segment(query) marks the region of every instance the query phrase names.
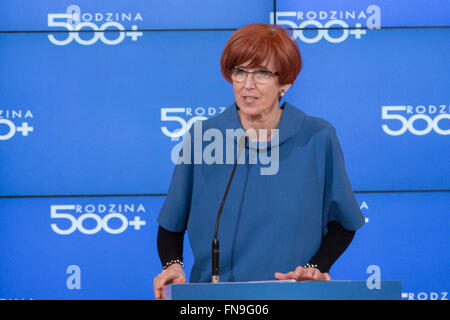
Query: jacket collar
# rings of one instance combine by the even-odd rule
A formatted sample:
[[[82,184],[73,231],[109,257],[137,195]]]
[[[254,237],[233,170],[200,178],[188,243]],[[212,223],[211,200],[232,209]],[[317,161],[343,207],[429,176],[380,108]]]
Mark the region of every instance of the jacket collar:
[[[277,143],[273,138],[272,141],[259,143],[261,148],[269,148],[281,145],[299,132],[301,128],[306,115],[304,112],[288,103],[289,102],[284,102],[280,108],[284,109],[278,126],[279,138]],[[237,112],[239,108],[236,103],[234,103],[225,109],[221,114],[216,117],[218,121],[221,117],[225,121],[219,121],[218,129],[225,133],[227,129],[237,130],[235,131],[244,133],[244,131]],[[237,134],[236,136],[232,136],[231,138],[237,143],[243,134]],[[250,148],[257,147],[257,143],[249,143]],[[230,136],[226,135],[227,139],[231,139]]]

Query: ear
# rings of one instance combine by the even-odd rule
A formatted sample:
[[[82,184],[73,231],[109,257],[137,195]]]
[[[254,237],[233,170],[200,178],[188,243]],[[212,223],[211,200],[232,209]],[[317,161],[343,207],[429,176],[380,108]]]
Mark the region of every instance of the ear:
[[[293,84],[284,84],[286,85],[282,85],[280,88],[280,96],[283,96],[292,85]]]

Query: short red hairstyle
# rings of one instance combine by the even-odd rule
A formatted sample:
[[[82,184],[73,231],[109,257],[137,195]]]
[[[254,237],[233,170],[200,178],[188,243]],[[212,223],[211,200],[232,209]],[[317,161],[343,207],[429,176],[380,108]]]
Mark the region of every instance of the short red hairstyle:
[[[271,70],[279,73],[279,85],[291,84],[295,81],[302,67],[302,61],[300,51],[295,40],[290,37],[286,29],[280,26],[258,23],[244,26],[234,32],[228,41],[222,54],[221,61],[221,70],[222,74],[227,81],[232,82],[230,71],[234,67],[244,63],[249,62],[248,67],[255,68],[262,65],[266,62],[273,58],[277,70]]]

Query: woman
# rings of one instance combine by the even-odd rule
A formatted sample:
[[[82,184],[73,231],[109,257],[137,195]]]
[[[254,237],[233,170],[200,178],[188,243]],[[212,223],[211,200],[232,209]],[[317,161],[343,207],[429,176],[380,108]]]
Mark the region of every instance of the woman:
[[[221,60],[221,71],[226,80],[232,83],[236,102],[219,115],[202,122],[203,129],[214,128],[224,133],[230,129],[265,133],[249,137],[266,143],[267,151],[278,153],[278,170],[272,175],[260,175],[261,163],[246,163],[238,166],[223,210],[219,231],[220,247],[220,276],[222,281],[244,281],[277,279],[314,280],[330,280],[329,269],[351,242],[356,230],[365,223],[346,173],[341,149],[333,126],[324,120],[309,116],[286,102],[279,106],[281,98],[290,88],[301,69],[301,57],[296,42],[279,26],[260,24],[253,24],[241,28],[234,33],[225,46]],[[179,163],[175,169],[167,198],[159,216],[158,249],[164,270],[154,279],[155,299],[164,299],[164,285],[171,283],[186,283],[182,260],[183,236],[187,229],[194,256],[194,264],[191,274],[190,282],[211,282],[211,244],[218,209],[231,172],[231,165]]]

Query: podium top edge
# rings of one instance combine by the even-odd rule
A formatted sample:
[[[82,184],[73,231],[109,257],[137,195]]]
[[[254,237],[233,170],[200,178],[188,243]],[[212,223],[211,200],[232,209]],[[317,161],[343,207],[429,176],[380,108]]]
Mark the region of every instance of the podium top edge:
[[[165,286],[180,286],[193,285],[197,286],[220,285],[244,285],[257,284],[290,285],[295,284],[300,285],[305,284],[312,285],[316,284],[318,285],[329,284],[333,285],[334,284],[354,284],[356,285],[367,284],[367,281],[359,280],[340,280],[318,281],[311,280],[309,281],[300,281],[298,282],[294,280],[280,280],[282,281],[274,280],[270,280],[266,281],[259,281],[237,282],[230,282],[208,283],[196,283],[174,284],[170,284]],[[395,284],[401,284],[401,280],[381,280],[380,284],[392,285]]]

